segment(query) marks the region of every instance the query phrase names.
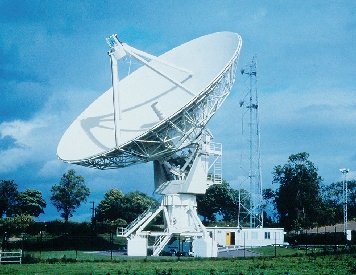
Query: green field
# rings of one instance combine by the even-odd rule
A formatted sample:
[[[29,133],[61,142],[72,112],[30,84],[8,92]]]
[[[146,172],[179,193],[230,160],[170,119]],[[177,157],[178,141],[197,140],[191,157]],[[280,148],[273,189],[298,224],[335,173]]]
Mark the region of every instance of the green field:
[[[40,275],[61,274],[101,274],[105,275],[110,274],[126,274],[139,275],[144,274],[161,275],[210,274],[208,275],[221,274],[228,275],[267,274],[306,274],[310,275],[323,274],[356,274],[356,254],[346,254],[324,255],[311,254],[306,256],[302,254],[295,256],[272,257],[234,258],[201,259],[193,258],[155,257],[139,258],[117,257],[112,260],[110,256],[103,256],[92,253],[85,253],[82,251],[60,251],[56,252],[42,252],[40,256],[38,251],[31,255],[25,255],[26,259],[35,259],[41,256],[41,262],[37,263],[20,265],[16,264],[0,265],[0,274],[36,274]]]

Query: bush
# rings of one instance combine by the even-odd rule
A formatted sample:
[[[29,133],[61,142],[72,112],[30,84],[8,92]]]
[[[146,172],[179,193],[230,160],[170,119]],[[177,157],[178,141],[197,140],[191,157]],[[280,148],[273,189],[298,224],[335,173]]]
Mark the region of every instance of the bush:
[[[123,245],[117,244],[113,244],[109,238],[90,236],[70,236],[66,234],[61,236],[51,237],[43,237],[42,239],[37,237],[32,237],[26,238],[23,245],[25,250],[30,251],[50,251],[73,250],[84,250],[88,251],[95,250],[109,250],[112,248],[113,250],[117,250]]]

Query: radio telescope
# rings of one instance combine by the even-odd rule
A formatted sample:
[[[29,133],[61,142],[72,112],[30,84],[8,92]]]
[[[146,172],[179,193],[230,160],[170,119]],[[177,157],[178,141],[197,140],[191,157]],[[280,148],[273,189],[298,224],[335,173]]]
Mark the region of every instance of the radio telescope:
[[[65,162],[101,169],[112,169],[121,168],[140,163],[153,161],[155,193],[164,196],[158,209],[150,209],[141,215],[130,225],[117,234],[128,238],[128,256],[146,256],[148,245],[147,236],[156,236],[156,241],[152,248],[154,255],[158,255],[173,236],[192,240],[193,254],[199,257],[217,257],[217,245],[209,235],[197,214],[196,194],[204,194],[209,185],[221,183],[221,145],[211,142],[212,136],[206,125],[228,95],[234,83],[239,53],[242,45],[241,37],[237,33],[227,32],[218,32],[198,38],[177,47],[157,57],[134,48],[120,41],[115,34],[106,39],[110,48],[109,55],[111,59],[112,87],[96,100],[74,120],[62,137],[57,149],[57,155]],[[119,81],[118,61],[124,57],[131,57],[144,65]],[[163,212],[165,227],[163,232],[149,232],[143,230],[159,212]]]

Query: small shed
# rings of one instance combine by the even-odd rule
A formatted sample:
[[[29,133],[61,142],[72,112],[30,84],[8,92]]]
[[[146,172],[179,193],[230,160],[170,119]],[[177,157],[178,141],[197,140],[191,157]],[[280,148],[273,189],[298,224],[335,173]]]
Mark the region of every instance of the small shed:
[[[207,230],[213,239],[213,240],[217,242],[219,246],[223,246],[252,247],[257,247],[273,245],[284,245],[284,228],[249,228],[227,227],[206,227]]]

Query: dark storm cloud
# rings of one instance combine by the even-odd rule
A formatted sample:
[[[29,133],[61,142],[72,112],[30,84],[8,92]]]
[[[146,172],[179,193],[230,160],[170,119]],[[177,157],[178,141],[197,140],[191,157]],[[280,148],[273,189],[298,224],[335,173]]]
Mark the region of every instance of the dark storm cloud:
[[[0,121],[10,121],[16,119],[22,119],[27,120],[41,108],[42,108],[48,97],[49,93],[45,91],[46,82],[45,78],[32,69],[27,67],[25,62],[24,62],[18,57],[19,53],[17,46],[13,46],[10,50],[6,50],[2,47],[0,47],[0,59],[1,63],[0,72],[0,95],[1,99],[0,104]]]

